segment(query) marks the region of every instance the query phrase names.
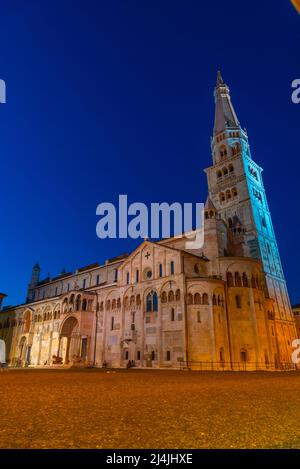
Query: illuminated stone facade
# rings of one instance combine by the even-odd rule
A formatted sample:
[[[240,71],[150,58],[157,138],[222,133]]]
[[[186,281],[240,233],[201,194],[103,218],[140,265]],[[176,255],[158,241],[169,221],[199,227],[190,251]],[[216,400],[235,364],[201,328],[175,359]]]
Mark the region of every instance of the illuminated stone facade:
[[[296,325],[297,334],[297,338],[300,338],[300,304],[298,304],[292,307],[292,308]]]
[[[241,128],[231,102],[228,89],[219,72],[215,91],[215,121],[213,137],[211,142],[213,165],[205,170],[208,181],[208,193],[202,230],[204,245],[196,250],[186,249],[186,238],[170,238],[158,242],[144,241],[132,254],[108,261],[103,265],[96,264],[71,273],[64,273],[53,279],[39,280],[40,270],[38,264],[34,267],[28,291],[27,303],[1,312],[0,336],[7,344],[9,365],[30,366],[96,365],[100,367],[105,362],[112,367],[123,367],[132,359],[137,367],[212,369],[286,369],[291,361],[292,341],[297,337],[294,319],[290,304],[262,179],[262,169],[252,160],[246,131]]]

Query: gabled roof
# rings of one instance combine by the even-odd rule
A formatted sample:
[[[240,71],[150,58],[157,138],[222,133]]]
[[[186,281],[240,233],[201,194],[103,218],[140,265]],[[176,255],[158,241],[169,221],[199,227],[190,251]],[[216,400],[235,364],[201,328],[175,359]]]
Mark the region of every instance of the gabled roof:
[[[212,210],[216,211],[216,208],[213,203],[210,197],[208,195],[205,205],[205,209],[208,210]]]

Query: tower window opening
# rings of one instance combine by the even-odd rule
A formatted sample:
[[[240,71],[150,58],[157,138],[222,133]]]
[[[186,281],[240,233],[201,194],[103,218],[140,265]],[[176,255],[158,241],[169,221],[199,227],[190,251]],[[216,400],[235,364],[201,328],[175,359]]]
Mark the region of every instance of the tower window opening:
[[[247,351],[245,349],[241,349],[240,354],[241,363],[242,362],[247,362]]]
[[[237,295],[235,296],[236,306],[239,310],[240,309],[242,308],[242,304],[241,297],[240,295]]]
[[[220,149],[220,156],[221,158],[225,158],[227,155],[227,150],[225,146],[223,145]]]

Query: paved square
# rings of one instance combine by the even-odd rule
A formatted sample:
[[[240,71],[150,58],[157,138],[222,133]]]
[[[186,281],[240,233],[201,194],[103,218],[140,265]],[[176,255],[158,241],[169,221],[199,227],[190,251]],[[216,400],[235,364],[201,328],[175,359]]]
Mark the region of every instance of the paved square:
[[[0,448],[243,448],[300,448],[300,372],[267,373],[263,372],[233,373],[204,373],[180,371],[138,370],[125,370],[107,373],[101,370],[11,370],[0,373]]]

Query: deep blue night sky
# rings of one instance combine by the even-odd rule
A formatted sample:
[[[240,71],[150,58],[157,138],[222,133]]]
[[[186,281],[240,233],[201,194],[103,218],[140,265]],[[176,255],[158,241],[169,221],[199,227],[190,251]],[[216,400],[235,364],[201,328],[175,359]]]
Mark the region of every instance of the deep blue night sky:
[[[264,180],[292,302],[300,302],[299,264],[300,223],[299,219],[300,143],[299,136],[300,106],[291,102],[291,81],[300,77],[300,17],[288,0],[243,2],[239,0],[206,2],[194,1],[82,1],[0,1],[0,77],[7,83],[7,103],[0,106],[0,146],[1,168],[0,198],[1,218],[0,243],[0,290],[8,294],[5,304],[23,303],[32,266],[38,260],[42,268],[42,276],[57,275],[64,266],[68,271],[93,262],[99,262],[135,248],[138,240],[101,240],[96,237],[96,205],[103,201],[116,202],[119,194],[128,194],[129,202],[203,202],[208,191],[203,169],[211,164],[210,145],[214,111],[213,88],[219,66],[231,90],[232,99],[240,121],[247,128],[253,158],[264,167]]]

